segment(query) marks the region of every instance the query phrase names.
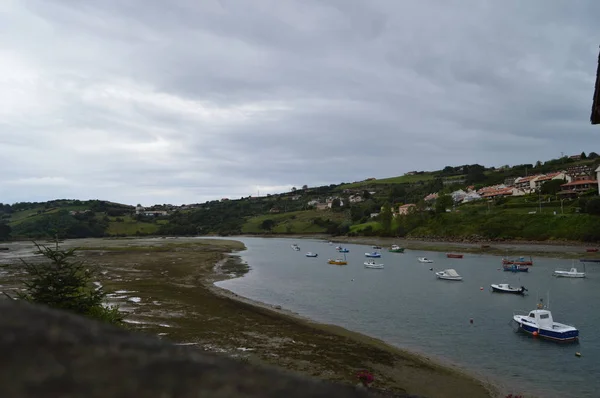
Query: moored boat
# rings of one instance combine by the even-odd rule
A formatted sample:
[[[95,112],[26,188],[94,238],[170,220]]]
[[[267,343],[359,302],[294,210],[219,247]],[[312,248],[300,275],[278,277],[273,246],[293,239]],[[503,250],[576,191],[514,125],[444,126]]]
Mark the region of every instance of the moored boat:
[[[372,269],[382,269],[384,268],[384,264],[380,264],[376,263],[372,260],[365,262],[364,263],[365,268]]]
[[[400,247],[400,246],[394,244],[394,245],[390,246],[392,247],[387,251],[391,252],[396,253],[403,253],[405,249]]]
[[[558,342],[570,342],[577,341],[579,337],[579,331],[576,327],[556,322],[553,319],[552,314],[548,309],[544,309],[542,305],[538,305],[538,309],[533,310],[525,314],[514,314],[513,319],[518,326],[518,330],[535,336]]]
[[[349,251],[349,249],[345,248],[342,248],[338,249],[338,252],[343,253],[348,253]]]
[[[417,260],[418,262],[423,263],[433,263],[433,261],[429,259],[428,259],[425,257],[418,257]]]
[[[553,276],[559,277],[574,278],[585,278],[586,274],[585,272],[579,272],[576,267],[573,267],[569,270],[556,270],[553,272]]]
[[[463,258],[463,254],[449,253],[446,254],[447,258],[454,258],[459,259]]]
[[[347,262],[345,258],[344,259],[340,258],[336,258],[338,259],[330,259],[328,260],[328,264],[341,265],[347,265]]]
[[[377,250],[381,250],[382,248],[381,246],[375,245],[371,247],[373,248],[371,249]]]
[[[508,293],[524,295],[527,290],[524,286],[519,287],[521,288],[516,288],[512,286],[509,284],[491,284],[492,291],[495,292],[504,293]]]
[[[439,279],[457,281],[461,281],[463,278],[453,269],[445,269],[447,270],[440,271],[435,273],[437,278]]]
[[[589,262],[600,263],[600,259],[580,259],[580,262]]]
[[[299,246],[296,244],[292,244],[291,246],[293,250],[298,251],[300,251],[301,250]]]
[[[503,258],[502,260],[502,264],[505,265],[513,265],[532,266],[533,262],[531,258],[531,256],[529,260],[527,260],[522,256],[518,258],[520,259],[513,259]]]
[[[503,269],[504,271],[515,272],[527,272],[529,271],[529,267],[515,264],[509,265],[505,265],[507,264],[503,265]]]
[[[308,252],[307,254],[306,252],[306,257],[318,257],[318,254],[316,253]]]
[[[588,248],[587,247],[586,252],[597,252],[600,250],[597,248]]]
[[[365,257],[374,258],[379,258],[381,257],[381,253],[377,252],[373,252],[369,253],[365,253]]]

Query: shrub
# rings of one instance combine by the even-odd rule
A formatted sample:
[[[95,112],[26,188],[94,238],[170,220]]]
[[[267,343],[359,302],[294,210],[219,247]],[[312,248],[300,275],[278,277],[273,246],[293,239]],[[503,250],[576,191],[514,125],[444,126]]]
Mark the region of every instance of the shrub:
[[[31,263],[21,260],[29,277],[24,283],[27,288],[26,292],[17,294],[19,298],[33,303],[43,304],[55,308],[69,311],[92,318],[115,324],[121,324],[123,319],[116,306],[104,307],[103,304],[106,294],[101,286],[94,286],[92,279],[95,275],[94,271],[86,266],[83,261],[74,260],[76,249],[60,250],[57,241],[55,249],[34,243],[38,249],[36,253],[41,255],[50,261],[39,264]]]

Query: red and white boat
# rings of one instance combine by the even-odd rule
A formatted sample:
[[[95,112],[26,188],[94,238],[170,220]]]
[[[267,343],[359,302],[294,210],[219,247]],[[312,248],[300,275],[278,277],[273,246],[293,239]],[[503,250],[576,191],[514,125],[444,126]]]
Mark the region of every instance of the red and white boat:
[[[507,258],[503,258],[502,260],[502,264],[505,265],[515,265],[528,266],[532,266],[533,262],[531,258],[527,260],[523,257],[518,258],[520,259],[512,260]]]

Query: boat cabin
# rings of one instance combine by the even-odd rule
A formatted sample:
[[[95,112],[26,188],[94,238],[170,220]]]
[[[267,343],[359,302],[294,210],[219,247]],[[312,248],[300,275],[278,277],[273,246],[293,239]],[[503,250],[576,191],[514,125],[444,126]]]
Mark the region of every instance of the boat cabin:
[[[553,319],[550,311],[541,309],[539,310],[534,310],[529,313],[528,320],[535,322],[538,326],[542,328],[553,329]]]

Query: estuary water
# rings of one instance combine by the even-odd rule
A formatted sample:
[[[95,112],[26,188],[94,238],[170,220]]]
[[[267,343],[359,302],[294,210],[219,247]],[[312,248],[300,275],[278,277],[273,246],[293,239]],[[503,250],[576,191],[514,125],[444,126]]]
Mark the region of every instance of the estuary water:
[[[447,259],[444,253],[408,250],[403,254],[390,253],[382,249],[382,258],[375,261],[386,265],[384,270],[364,269],[365,253],[372,251],[371,246],[348,244],[347,266],[328,265],[326,259],[338,257],[335,246],[319,240],[297,240],[273,238],[236,238],[244,243],[248,249],[240,254],[252,269],[242,278],[218,282],[218,286],[252,299],[282,307],[319,322],[334,324],[381,339],[392,345],[455,365],[506,388],[513,393],[525,393],[542,397],[599,397],[600,392],[600,312],[596,307],[600,302],[600,264],[586,264],[587,279],[556,278],[551,275],[555,268],[571,268],[572,260],[536,258],[528,273],[510,273],[501,270],[501,257],[466,253],[463,259]],[[541,297],[547,302],[548,293],[554,320],[580,328],[580,343],[564,345],[540,340],[514,332],[510,324],[514,311],[533,310]],[[509,283],[515,286],[525,286],[529,291],[528,296],[492,293],[489,285],[493,283]],[[452,267],[465,278],[462,282],[437,280],[431,268],[438,270]],[[433,264],[422,264],[416,260],[421,255],[433,260]],[[317,258],[304,257],[307,251],[319,253]],[[291,243],[297,243],[302,251],[292,251]],[[582,270],[583,264],[576,261],[575,266]]]

